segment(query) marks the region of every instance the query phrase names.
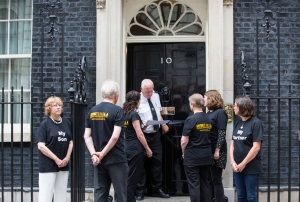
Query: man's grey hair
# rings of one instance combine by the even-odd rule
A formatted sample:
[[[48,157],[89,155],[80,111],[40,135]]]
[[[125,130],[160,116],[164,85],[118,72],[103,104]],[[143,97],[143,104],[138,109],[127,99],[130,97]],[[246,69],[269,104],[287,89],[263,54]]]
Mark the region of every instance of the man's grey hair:
[[[200,108],[204,107],[204,99],[202,95],[197,93],[194,94],[189,97],[189,102],[193,104],[195,104],[193,105]]]
[[[141,88],[143,88],[147,85],[153,85],[154,88],[154,82],[153,84],[152,80],[148,79],[143,79],[145,80],[142,80],[141,84]]]
[[[104,98],[115,98],[116,94],[119,93],[119,87],[118,83],[112,80],[107,80],[102,83],[101,91],[103,99]]]

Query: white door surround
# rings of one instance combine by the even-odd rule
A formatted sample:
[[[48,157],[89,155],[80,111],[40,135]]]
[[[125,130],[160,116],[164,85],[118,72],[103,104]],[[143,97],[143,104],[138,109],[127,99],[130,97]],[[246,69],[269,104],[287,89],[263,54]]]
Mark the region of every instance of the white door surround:
[[[138,13],[140,9],[154,0],[107,0],[108,1],[98,0],[97,7],[97,35],[96,88],[96,102],[99,103],[102,99],[100,91],[102,82],[107,79],[112,79],[116,81],[120,84],[120,98],[117,104],[121,106],[125,100],[126,90],[126,61],[127,57],[126,48],[126,43],[156,43],[179,42],[206,42],[206,82],[207,89],[217,89],[222,95],[225,103],[233,104],[234,90],[233,84],[234,80],[233,75],[233,9],[232,0],[178,0],[178,2],[188,6],[201,20],[203,31],[203,35],[195,35],[185,36],[181,35],[167,36],[128,36],[128,29],[133,18]],[[223,173],[225,177],[223,182],[227,196],[229,197],[229,201],[234,201],[233,178],[229,160],[228,159],[227,168]],[[228,123],[227,137],[228,149],[230,144],[233,123]]]

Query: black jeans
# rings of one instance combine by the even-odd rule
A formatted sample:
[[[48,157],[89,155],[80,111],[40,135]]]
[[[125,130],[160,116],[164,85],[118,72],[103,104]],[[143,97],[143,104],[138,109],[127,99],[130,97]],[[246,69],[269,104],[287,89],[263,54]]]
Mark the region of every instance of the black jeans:
[[[222,182],[222,173],[223,169],[215,166],[213,165],[210,166],[212,186],[211,188],[214,195],[213,194],[213,198],[215,198],[215,202],[223,202],[224,198],[224,190]]]
[[[143,167],[143,157],[144,153],[142,152],[140,152],[133,156],[130,156],[130,157],[127,155],[129,171],[128,175],[127,192],[127,202],[135,202],[135,193],[139,179],[140,179]]]
[[[114,188],[115,194],[115,201],[122,202],[127,200],[127,188],[128,170],[128,166],[127,162],[125,163],[119,163],[106,165],[98,164],[100,165],[94,167],[94,201],[97,202],[107,202],[111,185],[112,182]]]
[[[202,166],[184,166],[188,184],[190,198],[191,202],[209,202],[211,201],[209,183],[210,169],[210,165],[206,165]]]

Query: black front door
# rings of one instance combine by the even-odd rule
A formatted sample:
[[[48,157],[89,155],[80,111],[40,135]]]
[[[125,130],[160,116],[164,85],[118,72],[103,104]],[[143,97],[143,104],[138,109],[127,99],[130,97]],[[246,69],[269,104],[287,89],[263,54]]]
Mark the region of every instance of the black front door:
[[[206,89],[206,68],[205,43],[170,43],[166,44],[128,44],[127,85],[127,91],[134,90],[140,91],[140,87],[142,79],[149,78],[154,82],[155,90],[161,93],[163,88],[167,86],[170,90],[167,96],[160,95],[162,106],[175,108],[175,115],[165,115],[164,119],[172,120],[169,124],[170,130],[167,134],[162,136],[162,141],[164,150],[163,157],[163,171],[164,179],[162,188],[172,195],[183,195],[187,194],[187,188],[182,161],[182,157],[180,145],[181,134],[184,120],[190,113],[188,97],[194,93],[199,93],[203,95]]]

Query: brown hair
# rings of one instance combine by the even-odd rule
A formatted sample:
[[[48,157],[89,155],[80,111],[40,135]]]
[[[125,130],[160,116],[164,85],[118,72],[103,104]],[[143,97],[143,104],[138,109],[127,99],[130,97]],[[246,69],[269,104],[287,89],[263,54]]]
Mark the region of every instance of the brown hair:
[[[57,104],[62,106],[61,112],[63,112],[63,103],[60,97],[52,96],[48,98],[45,103],[44,108],[44,112],[46,116],[50,116],[51,109],[51,105],[56,104]]]
[[[138,106],[138,105],[140,98],[140,93],[136,91],[132,90],[133,91],[129,91],[126,95],[126,100],[123,105],[123,110],[125,114],[129,113],[135,110]]]
[[[254,106],[253,102],[252,101],[249,97],[245,96],[240,96],[242,95],[235,97],[235,102],[236,104],[239,109],[239,114],[236,114],[243,117],[249,117],[253,115],[255,115]]]
[[[215,110],[221,108],[225,107],[224,106],[223,100],[220,93],[216,90],[209,90],[208,92],[207,90],[205,94],[203,94],[207,97],[207,101],[206,106],[208,109],[209,110]]]

